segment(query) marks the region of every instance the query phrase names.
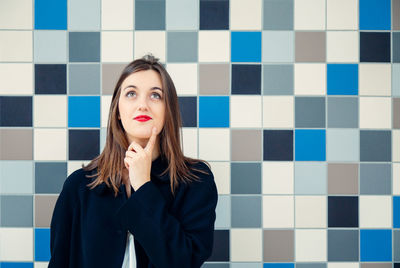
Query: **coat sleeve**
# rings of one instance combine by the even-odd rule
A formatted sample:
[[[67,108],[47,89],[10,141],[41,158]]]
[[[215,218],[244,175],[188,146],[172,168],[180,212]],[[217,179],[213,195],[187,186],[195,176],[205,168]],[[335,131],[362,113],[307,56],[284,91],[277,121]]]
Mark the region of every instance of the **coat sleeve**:
[[[147,182],[138,189],[117,212],[116,217],[122,227],[128,229],[139,242],[144,249],[149,258],[151,263],[156,267],[162,268],[167,267],[172,268],[177,267],[198,268],[211,256],[213,245],[214,225],[216,217],[215,210],[218,197],[217,190],[212,172],[208,169],[209,175],[201,175],[201,182],[194,182],[188,185],[181,204],[181,209],[176,217],[169,213],[166,206],[166,201],[157,187],[152,181]]]
[[[75,203],[75,199],[73,196],[72,175],[65,180],[62,190],[57,200],[54,208],[50,226],[50,250],[51,256],[48,267],[69,267],[70,246],[71,236],[71,232],[73,216],[73,210]]]

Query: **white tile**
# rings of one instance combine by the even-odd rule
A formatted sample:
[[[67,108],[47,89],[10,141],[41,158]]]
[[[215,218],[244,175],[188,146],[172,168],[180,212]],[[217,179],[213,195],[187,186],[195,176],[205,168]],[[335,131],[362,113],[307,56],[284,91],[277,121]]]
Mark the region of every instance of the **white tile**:
[[[393,195],[400,195],[400,163],[394,163],[392,164],[393,170],[392,174],[393,180],[392,188],[393,190]]]
[[[360,128],[367,128],[386,129],[391,128],[392,123],[391,108],[391,97],[359,97],[359,107],[360,121],[359,119]]]
[[[33,64],[29,63],[5,63],[0,65],[0,95],[33,95]],[[23,79],[20,78],[23,77]],[[15,82],[18,81],[18,83]]]
[[[392,209],[392,200],[391,196],[359,196],[359,216],[360,214],[359,227],[362,228],[392,228],[392,219],[391,215]]]
[[[190,157],[194,158],[198,158],[198,148],[197,144],[198,138],[198,133],[197,128],[193,127],[184,127],[182,128],[183,136],[183,143],[182,141],[183,151],[184,155]]]
[[[19,261],[19,262],[23,261],[33,262],[33,228],[0,228],[0,260],[3,261]]]
[[[326,95],[326,64],[295,64],[294,74],[295,78],[295,87],[294,89],[295,95]]]
[[[215,161],[221,160],[224,161],[230,161],[230,136],[229,129],[223,128],[199,128],[199,157],[206,160]]]
[[[49,264],[49,262],[34,262],[34,268],[47,268]]]
[[[294,128],[294,100],[293,96],[263,96],[263,105],[262,103],[263,111],[263,128]]]
[[[262,229],[231,229],[230,233],[231,245],[231,261],[238,262],[249,261],[253,262],[258,261],[258,262],[262,261]]]
[[[392,130],[392,161],[399,162],[400,160],[400,130],[396,129],[397,130]]]
[[[230,126],[233,127],[262,127],[261,120],[261,116],[262,112],[261,106],[262,98],[258,96],[231,96],[230,101],[231,110],[230,121],[231,119]]]
[[[327,0],[327,30],[358,30],[358,0]]]
[[[12,1],[0,1],[0,8],[1,12],[0,19],[0,29],[33,29],[33,21],[32,17],[33,13],[33,0],[14,0]]]
[[[108,122],[109,112],[112,100],[112,96],[110,95],[106,96],[101,96],[101,127],[107,128]]]
[[[27,62],[32,61],[32,31],[0,31],[0,61],[7,62]]]
[[[101,13],[101,22],[102,30],[133,30],[134,14],[134,0],[119,0],[117,5],[114,0],[102,0]]]
[[[294,17],[294,26],[295,30],[325,30],[325,0],[295,0],[294,3],[294,8],[295,12]]]
[[[293,196],[263,196],[263,228],[294,228],[294,200]]]
[[[34,127],[67,127],[67,96],[43,95],[34,95],[33,99],[34,103],[34,113],[33,111],[34,119]]]
[[[338,62],[342,63],[351,62],[357,62],[358,64],[359,58],[359,33],[356,31],[327,31],[327,62]]]
[[[264,161],[262,165],[263,169],[262,194],[293,194],[294,190],[294,166],[293,162],[274,162],[270,161],[266,162]]]
[[[230,173],[231,175],[230,166],[230,162],[215,162],[206,160],[211,164],[211,169],[214,175],[214,179],[217,187],[218,194],[230,194],[230,187],[231,189],[230,180]]]
[[[295,242],[296,262],[307,262],[320,261],[322,262],[327,260],[327,235],[326,230],[301,229],[300,229],[295,229]]]
[[[63,160],[63,161],[67,160],[67,129],[34,129],[34,160],[52,160],[50,161]]]
[[[199,62],[230,62],[230,31],[199,31]]]
[[[262,0],[245,0],[247,1],[239,0],[230,0],[229,5],[230,3],[230,30],[261,30],[262,20]]]
[[[151,53],[162,62],[165,62],[166,57],[165,46],[166,48],[165,41],[165,31],[134,31],[134,58],[141,58],[146,54]]]
[[[129,62],[133,60],[133,32],[120,32],[114,31],[116,32],[101,32],[101,58],[102,62],[125,62],[123,63]],[[118,40],[118,42],[115,41]]]
[[[177,64],[167,64],[166,68],[173,81],[178,96],[189,95],[194,96],[192,95],[197,95],[198,89],[198,80],[197,76],[198,70],[198,65],[191,63],[179,63]]]
[[[295,196],[295,224],[296,228],[327,228],[327,200],[325,196]]]
[[[391,96],[391,64],[359,64],[359,96]]]
[[[91,161],[84,161],[80,160],[78,161],[68,161],[67,163],[68,169],[67,167],[68,176],[74,172],[75,171],[81,168],[82,168],[82,164],[86,165],[85,166]]]
[[[344,262],[342,263],[328,262],[328,268],[359,268],[360,266],[361,265],[357,262]],[[377,266],[379,266],[378,264]]]

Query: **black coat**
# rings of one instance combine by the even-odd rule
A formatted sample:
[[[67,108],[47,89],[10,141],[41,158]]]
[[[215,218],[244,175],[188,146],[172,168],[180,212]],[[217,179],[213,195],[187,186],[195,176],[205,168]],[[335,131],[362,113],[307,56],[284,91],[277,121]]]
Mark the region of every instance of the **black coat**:
[[[132,194],[128,200],[124,184],[119,187],[120,192],[114,198],[114,192],[103,183],[92,190],[85,186],[96,178],[85,178],[86,174],[94,173],[85,171],[81,168],[69,175],[57,200],[51,220],[50,244],[51,258],[48,267],[121,268],[126,246],[128,229],[134,236],[135,248],[138,268],[199,267],[208,259],[212,252],[215,217],[215,212],[218,196],[213,174],[209,168],[203,163],[198,163],[196,167],[207,171],[210,175],[194,172],[201,178],[201,182],[193,182],[189,184],[182,184],[178,187],[174,198],[171,193],[169,175],[160,176],[161,172],[167,167],[167,163],[160,156],[152,162],[151,173],[151,181],[145,183],[135,193],[131,186]]]

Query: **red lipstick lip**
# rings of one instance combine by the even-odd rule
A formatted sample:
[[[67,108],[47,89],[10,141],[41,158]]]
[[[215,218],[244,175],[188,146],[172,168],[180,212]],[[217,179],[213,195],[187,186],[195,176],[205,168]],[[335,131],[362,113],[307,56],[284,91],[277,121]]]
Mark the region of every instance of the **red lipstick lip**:
[[[145,115],[141,115],[134,118],[134,119],[138,121],[143,122],[147,121],[151,119],[151,117]]]

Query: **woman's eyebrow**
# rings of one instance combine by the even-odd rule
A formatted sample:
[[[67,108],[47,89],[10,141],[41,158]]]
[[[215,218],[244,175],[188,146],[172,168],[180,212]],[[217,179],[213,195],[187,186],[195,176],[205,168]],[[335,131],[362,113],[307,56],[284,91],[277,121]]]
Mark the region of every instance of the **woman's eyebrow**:
[[[138,88],[134,85],[129,85],[125,87],[124,90],[128,89],[129,88],[133,88],[137,89]],[[160,88],[155,86],[155,87],[150,88],[150,90],[159,90],[163,92],[163,89]]]

